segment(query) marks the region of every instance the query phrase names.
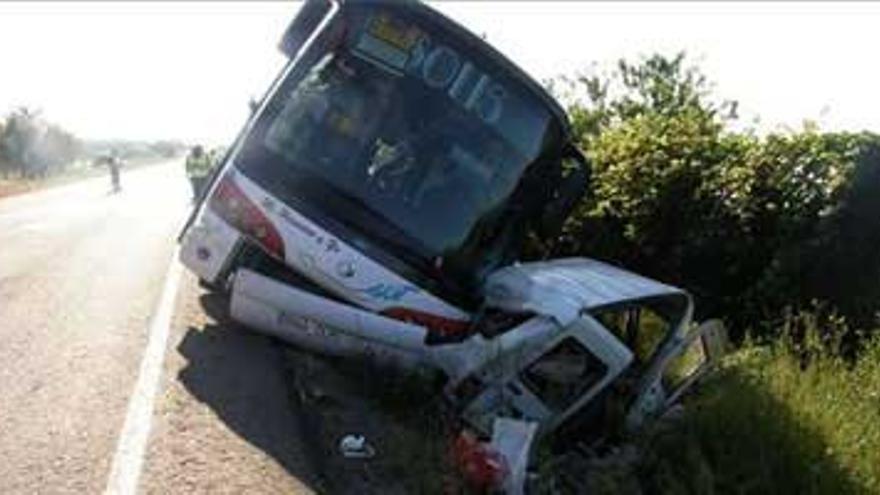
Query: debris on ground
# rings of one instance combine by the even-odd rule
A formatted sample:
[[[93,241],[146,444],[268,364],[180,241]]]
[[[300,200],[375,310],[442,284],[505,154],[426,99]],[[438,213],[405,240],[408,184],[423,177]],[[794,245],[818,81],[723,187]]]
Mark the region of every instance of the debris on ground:
[[[464,431],[456,439],[452,453],[456,467],[462,474],[468,486],[473,489],[483,491],[500,489],[509,474],[509,468],[505,459],[501,454],[486,443],[480,441],[472,432]]]
[[[463,431],[455,441],[453,456],[457,466],[470,486],[479,490],[499,490],[508,495],[520,495],[524,493],[524,489],[532,444],[537,431],[538,423],[508,418],[497,418],[494,423],[491,441],[483,442],[469,431]]]
[[[369,459],[375,456],[375,449],[368,443],[363,435],[349,434],[341,438],[339,442],[339,450],[343,457],[353,459]]]
[[[505,459],[508,470],[507,475],[504,480],[503,487],[504,492],[509,495],[523,495],[524,487],[531,449],[538,429],[538,423],[508,418],[496,418],[494,425],[492,440],[490,444]]]

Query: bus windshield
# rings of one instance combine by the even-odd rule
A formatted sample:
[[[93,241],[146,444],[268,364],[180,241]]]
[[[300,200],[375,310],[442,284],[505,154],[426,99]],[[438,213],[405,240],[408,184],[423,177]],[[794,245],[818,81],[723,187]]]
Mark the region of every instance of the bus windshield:
[[[549,110],[522,82],[481,52],[468,47],[430,22],[430,17],[415,18],[414,14],[376,6],[347,11],[343,28],[337,29],[294,64],[258,117],[236,160],[236,167],[280,199],[320,194],[320,208],[353,203],[380,222],[385,222],[403,238],[397,241],[413,241],[428,258],[457,252],[474,237],[488,235],[477,231],[494,229],[492,223],[515,188],[523,171],[545,151],[553,118]]]

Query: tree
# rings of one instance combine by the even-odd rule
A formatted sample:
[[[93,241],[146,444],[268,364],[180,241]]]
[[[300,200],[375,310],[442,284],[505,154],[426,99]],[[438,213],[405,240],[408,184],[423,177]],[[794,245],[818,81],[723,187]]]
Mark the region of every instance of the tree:
[[[18,176],[29,177],[44,176],[59,171],[71,163],[81,152],[81,143],[71,134],[60,127],[46,122],[39,111],[20,106],[8,115],[0,136],[0,152],[7,166],[7,171],[15,172]]]
[[[723,122],[737,117],[737,102],[732,100],[714,101],[708,80],[698,67],[687,63],[685,52],[680,52],[672,57],[656,54],[633,63],[621,58],[611,73],[606,75],[596,74],[594,69],[592,74],[580,74],[573,78],[563,76],[549,83],[550,91],[566,102],[575,133],[584,145],[607,128],[638,116],[652,113],[670,117],[686,113],[699,115],[702,119]]]

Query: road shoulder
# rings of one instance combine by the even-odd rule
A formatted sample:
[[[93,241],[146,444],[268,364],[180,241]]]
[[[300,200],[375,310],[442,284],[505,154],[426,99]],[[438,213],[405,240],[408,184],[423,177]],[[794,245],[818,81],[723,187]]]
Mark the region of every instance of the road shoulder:
[[[182,281],[172,324],[164,371],[154,414],[154,424],[139,490],[144,493],[234,493],[259,492],[311,493],[314,480],[305,452],[298,420],[291,407],[283,373],[282,350],[269,339],[241,328],[228,320],[225,299],[205,292],[190,273],[186,273]]]

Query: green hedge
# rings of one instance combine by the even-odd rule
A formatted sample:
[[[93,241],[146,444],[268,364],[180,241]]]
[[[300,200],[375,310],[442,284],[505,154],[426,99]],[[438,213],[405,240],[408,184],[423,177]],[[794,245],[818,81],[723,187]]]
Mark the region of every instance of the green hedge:
[[[831,314],[843,315],[854,328],[870,328],[880,308],[880,136],[869,133],[823,133],[808,124],[802,131],[758,137],[752,132],[731,132],[728,125],[735,114],[736,104],[713,102],[704,78],[680,56],[671,59],[656,56],[634,65],[622,62],[612,76],[569,80],[566,95],[582,146],[594,165],[592,189],[567,224],[554,255],[583,255],[609,260],[688,289],[696,296],[699,315],[726,317],[737,337],[749,330],[766,335],[787,312],[819,304]]]

